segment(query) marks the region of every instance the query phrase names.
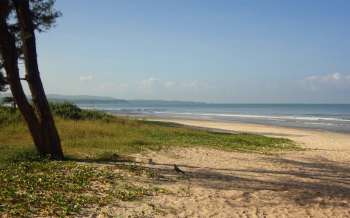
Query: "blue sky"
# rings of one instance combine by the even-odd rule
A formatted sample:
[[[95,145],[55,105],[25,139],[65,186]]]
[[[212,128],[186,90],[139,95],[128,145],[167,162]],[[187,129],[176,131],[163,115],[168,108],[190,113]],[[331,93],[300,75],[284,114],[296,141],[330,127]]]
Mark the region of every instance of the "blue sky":
[[[105,96],[130,99],[155,99],[188,100],[216,102],[265,103],[289,103],[293,102],[314,103],[350,103],[350,9],[350,0],[292,0],[255,0],[112,0],[94,1],[74,0],[58,0],[55,7],[64,13],[59,19],[55,28],[38,36],[39,61],[47,93],[64,94],[81,94]]]

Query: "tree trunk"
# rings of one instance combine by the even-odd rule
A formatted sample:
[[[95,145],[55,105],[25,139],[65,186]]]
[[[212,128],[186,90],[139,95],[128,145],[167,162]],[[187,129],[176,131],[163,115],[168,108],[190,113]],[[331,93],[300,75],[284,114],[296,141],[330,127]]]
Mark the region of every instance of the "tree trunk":
[[[8,5],[8,1],[1,1],[0,4],[0,50],[4,66],[7,76],[7,82],[9,83],[12,94],[14,98],[18,105],[20,111],[26,122],[38,152],[43,155],[47,154],[48,150],[46,150],[45,143],[43,139],[42,135],[40,131],[40,125],[38,120],[32,107],[29,103],[25,95],[20,79],[18,65],[18,57],[16,49],[15,41],[15,37],[8,31],[8,26],[6,21],[7,15]]]
[[[46,147],[50,154],[52,158],[57,159],[63,159],[63,154],[59,137],[49,105],[41,80],[40,75],[37,58],[36,46],[36,42],[33,22],[29,4],[29,0],[13,0],[16,10],[17,15],[21,30],[21,35],[23,46],[23,52],[24,56],[26,73],[26,77],[32,96],[33,103],[37,114],[43,137]]]

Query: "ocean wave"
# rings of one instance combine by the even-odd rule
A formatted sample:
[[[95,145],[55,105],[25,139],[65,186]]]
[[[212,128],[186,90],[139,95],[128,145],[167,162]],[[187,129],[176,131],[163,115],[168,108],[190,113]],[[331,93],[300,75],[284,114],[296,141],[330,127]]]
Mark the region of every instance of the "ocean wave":
[[[202,113],[182,112],[164,112],[156,111],[153,113],[159,114],[180,115],[194,116],[199,116],[204,117],[202,116],[209,117],[229,117],[240,118],[257,119],[278,120],[290,120],[311,121],[325,121],[344,122],[350,122],[350,119],[339,118],[329,117],[325,117],[305,116],[285,116],[265,115],[241,114],[236,114],[216,113]]]
[[[264,120],[287,121],[298,121],[305,122],[303,121],[316,122],[331,122],[350,123],[350,119],[342,117],[317,116],[311,114],[298,116],[299,115],[270,115],[248,114],[244,114],[222,113],[214,113],[192,112],[184,112],[170,111],[160,108],[127,108],[111,107],[81,106],[81,108],[86,109],[91,109],[109,111],[118,113],[135,114],[143,114],[147,115],[151,114],[158,115],[181,116],[192,117],[197,117],[220,118],[228,118],[247,119]]]

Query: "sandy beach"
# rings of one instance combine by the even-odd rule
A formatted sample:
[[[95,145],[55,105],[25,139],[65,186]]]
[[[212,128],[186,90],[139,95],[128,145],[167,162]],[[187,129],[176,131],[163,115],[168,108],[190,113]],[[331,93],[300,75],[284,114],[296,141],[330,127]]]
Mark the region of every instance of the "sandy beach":
[[[141,203],[128,204],[122,213],[132,215],[139,214],[140,210],[144,216],[157,217],[350,217],[350,135],[337,133],[249,124],[217,122],[200,120],[168,120],[161,121],[175,122],[181,124],[200,127],[261,134],[276,137],[285,137],[293,140],[302,146],[305,150],[279,153],[268,155],[252,153],[228,152],[203,148],[179,149],[135,155],[140,162],[152,157],[154,164],[147,166],[159,168],[165,174],[172,174],[172,164],[176,163],[186,172],[187,178],[174,182],[162,183],[163,187],[176,194],[154,196]],[[104,208],[105,212],[112,214],[120,214],[120,208]]]
[[[276,126],[242,123],[214,121],[205,120],[185,119],[154,119],[159,121],[170,122],[196,127],[200,127],[205,128],[231,131],[236,132],[244,132],[251,133],[260,134],[273,137],[279,137],[288,138],[296,142],[306,148],[320,150],[320,149],[329,150],[350,150],[350,134],[332,132],[326,131],[307,129],[301,129]]]

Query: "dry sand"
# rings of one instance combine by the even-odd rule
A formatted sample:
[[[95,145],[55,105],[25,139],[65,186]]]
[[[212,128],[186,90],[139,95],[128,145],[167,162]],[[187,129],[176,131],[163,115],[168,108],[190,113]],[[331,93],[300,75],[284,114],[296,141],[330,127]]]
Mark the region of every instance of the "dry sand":
[[[129,204],[123,209],[119,208],[104,208],[109,215],[124,214],[145,217],[297,217],[350,217],[350,134],[345,134],[297,129],[248,124],[190,120],[166,120],[174,122],[193,126],[256,133],[277,137],[284,137],[292,139],[307,149],[303,151],[295,151],[269,155],[250,153],[228,152],[202,148],[178,149],[154,153],[140,154],[135,157],[140,161],[152,158],[155,163],[148,166],[158,168],[170,178],[173,173],[172,164],[176,163],[186,172],[186,176],[181,179],[161,183],[159,184],[174,193],[150,197],[141,202]]]

